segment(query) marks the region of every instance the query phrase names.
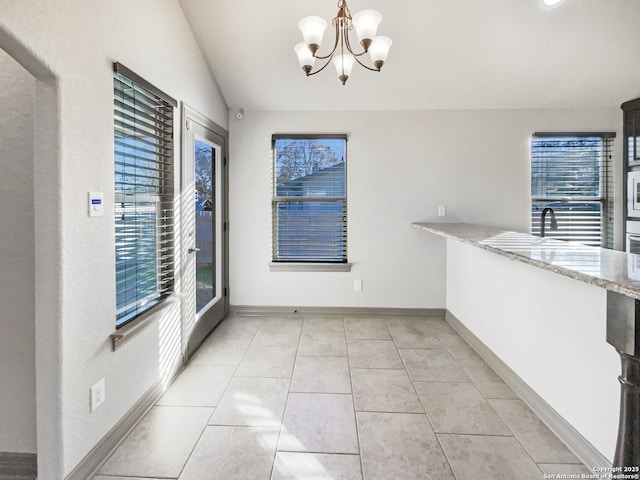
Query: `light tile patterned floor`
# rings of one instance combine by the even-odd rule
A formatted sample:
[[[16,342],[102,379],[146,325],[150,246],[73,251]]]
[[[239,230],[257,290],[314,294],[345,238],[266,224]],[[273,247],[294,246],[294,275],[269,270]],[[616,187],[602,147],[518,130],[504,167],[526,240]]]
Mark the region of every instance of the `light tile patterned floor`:
[[[443,320],[432,318],[244,317],[234,316],[223,321],[198,350],[182,374],[106,462],[93,480],[147,479],[214,480],[456,480],[542,479],[544,474],[590,473],[517,396]]]

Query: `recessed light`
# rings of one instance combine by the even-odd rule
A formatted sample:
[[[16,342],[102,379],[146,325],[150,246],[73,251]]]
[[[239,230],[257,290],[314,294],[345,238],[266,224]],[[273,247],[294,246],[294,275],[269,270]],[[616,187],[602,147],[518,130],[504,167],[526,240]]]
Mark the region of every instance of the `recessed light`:
[[[553,7],[558,5],[564,1],[565,0],[543,0],[543,3],[548,7]]]

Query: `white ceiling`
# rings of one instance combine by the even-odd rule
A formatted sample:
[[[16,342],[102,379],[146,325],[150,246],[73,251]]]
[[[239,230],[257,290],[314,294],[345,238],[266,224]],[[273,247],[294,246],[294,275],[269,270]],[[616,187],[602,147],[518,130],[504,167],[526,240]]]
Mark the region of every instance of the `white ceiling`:
[[[356,65],[346,86],[341,85],[332,65],[318,75],[306,78],[297,61],[293,48],[302,39],[296,23],[306,15],[320,15],[329,22],[337,13],[336,0],[180,0],[184,12],[229,107],[270,111],[452,109],[618,107],[621,102],[640,96],[640,0],[566,0],[558,7],[551,9],[542,6],[542,0],[348,0],[352,14],[364,9],[377,9],[383,17],[378,33],[392,38],[394,43],[382,72],[369,72]],[[332,32],[328,28],[320,53],[326,52],[331,41]]]

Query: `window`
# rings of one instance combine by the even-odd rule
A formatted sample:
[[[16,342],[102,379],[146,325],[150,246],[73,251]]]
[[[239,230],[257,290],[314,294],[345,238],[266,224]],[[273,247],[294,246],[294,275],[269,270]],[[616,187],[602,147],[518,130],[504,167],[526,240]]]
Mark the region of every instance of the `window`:
[[[531,142],[531,227],[533,236],[542,234],[541,214],[546,208],[550,208],[544,226],[545,236],[597,246],[613,248],[613,192],[612,157],[614,133],[535,133]],[[556,222],[551,221],[552,213]]]
[[[346,185],[346,135],[273,135],[273,199],[272,203],[273,239],[273,262],[347,263],[347,208]]]
[[[159,304],[170,295],[174,287],[174,192],[173,115],[176,102],[121,65],[114,63],[114,88],[115,206],[116,318],[116,326],[120,327]]]

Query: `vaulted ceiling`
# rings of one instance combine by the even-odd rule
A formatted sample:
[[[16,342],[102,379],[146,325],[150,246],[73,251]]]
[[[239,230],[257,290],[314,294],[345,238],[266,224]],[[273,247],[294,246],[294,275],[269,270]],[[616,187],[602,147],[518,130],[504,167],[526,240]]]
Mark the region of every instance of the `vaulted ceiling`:
[[[616,107],[623,101],[640,96],[640,0],[568,0],[554,8],[543,7],[541,0],[348,0],[352,13],[365,9],[377,9],[384,18],[377,33],[393,38],[393,46],[382,72],[369,72],[356,65],[346,86],[341,85],[332,65],[318,75],[306,78],[292,49],[302,38],[297,26],[299,20],[306,15],[319,15],[329,22],[337,13],[336,0],[180,0],[182,8],[229,107],[269,111],[453,109]],[[333,33],[328,28],[320,52],[328,50]]]

